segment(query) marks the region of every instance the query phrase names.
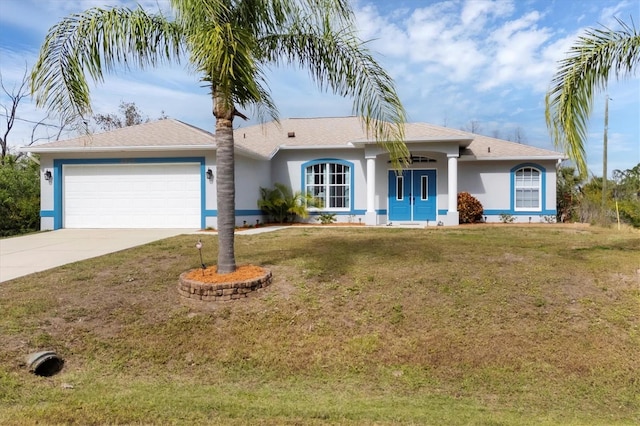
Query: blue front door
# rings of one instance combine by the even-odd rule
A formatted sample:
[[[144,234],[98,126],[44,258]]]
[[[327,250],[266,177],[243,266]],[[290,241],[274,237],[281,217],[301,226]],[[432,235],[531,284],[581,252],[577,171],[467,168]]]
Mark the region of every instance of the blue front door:
[[[388,219],[391,221],[419,221],[436,220],[437,215],[436,208],[436,170],[404,170],[401,172],[389,171],[388,202]]]

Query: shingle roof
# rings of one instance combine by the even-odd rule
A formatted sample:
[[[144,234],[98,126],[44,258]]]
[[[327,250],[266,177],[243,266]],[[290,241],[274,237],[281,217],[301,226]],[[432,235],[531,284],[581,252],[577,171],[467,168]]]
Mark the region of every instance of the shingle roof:
[[[468,157],[478,159],[484,159],[488,160],[493,159],[524,158],[539,158],[560,159],[566,158],[563,154],[558,152],[528,145],[494,138],[481,135],[473,135],[474,138],[471,144],[461,152],[461,159]]]
[[[364,143],[372,143],[358,117],[327,117],[323,118],[293,118],[281,120],[279,124],[274,122],[237,128],[234,132],[235,144],[239,151],[265,159],[271,158],[279,149],[294,148],[331,147],[352,147]],[[24,151],[41,152],[129,149],[182,149],[206,147],[215,149],[215,138],[214,134],[174,119],[166,119],[133,126],[126,127],[107,132],[25,148]],[[564,158],[558,152],[425,123],[406,123],[405,134],[407,142],[427,141],[458,141],[463,149],[461,159],[547,158],[552,159]]]
[[[83,150],[87,149],[114,148],[172,147],[191,146],[215,147],[215,138],[213,134],[175,119],[165,119],[132,126],[124,127],[107,132],[88,135],[72,139],[57,141],[32,147],[34,152],[62,149],[70,149],[77,148]]]
[[[305,147],[345,147],[360,143],[369,139],[358,117],[328,117],[324,118],[296,118],[280,120],[280,125],[273,122],[236,129],[234,133],[235,144],[264,157],[270,157],[282,148]],[[562,158],[562,154],[553,151],[458,130],[424,123],[406,123],[405,128],[406,141],[460,141],[463,157],[479,159],[523,158],[535,158],[546,157],[552,159]]]
[[[293,118],[281,120],[279,124],[273,122],[236,129],[234,133],[235,144],[265,157],[271,157],[279,148],[288,147],[306,147],[315,146],[324,147],[347,146],[352,142],[362,138],[367,135],[357,117],[337,117],[335,118]]]

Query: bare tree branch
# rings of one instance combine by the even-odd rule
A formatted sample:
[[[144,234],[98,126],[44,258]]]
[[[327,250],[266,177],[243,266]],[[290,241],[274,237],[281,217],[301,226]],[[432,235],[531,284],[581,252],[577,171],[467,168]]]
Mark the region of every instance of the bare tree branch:
[[[4,164],[5,158],[8,153],[8,137],[15,123],[17,111],[20,103],[25,97],[29,96],[29,81],[26,63],[25,65],[25,70],[22,79],[17,89],[15,85],[10,92],[5,85],[0,71],[0,87],[9,99],[9,108],[5,105],[0,105],[0,107],[5,111],[3,115],[6,121],[6,125],[2,135],[0,138],[0,164]]]

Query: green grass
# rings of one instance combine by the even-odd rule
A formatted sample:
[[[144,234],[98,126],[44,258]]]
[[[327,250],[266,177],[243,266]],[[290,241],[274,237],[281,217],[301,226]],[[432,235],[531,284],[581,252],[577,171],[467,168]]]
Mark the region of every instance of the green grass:
[[[429,424],[468,425],[636,424],[640,422],[640,238],[639,232],[586,227],[502,225],[439,229],[295,228],[258,235],[239,235],[236,239],[237,261],[271,267],[275,282],[248,300],[224,302],[201,308],[183,305],[176,291],[177,275],[200,264],[194,236],[181,236],[0,284],[0,424],[175,424],[356,425]],[[26,354],[45,349],[57,351],[65,360],[64,371],[50,378],[35,377],[23,366]],[[216,236],[203,236],[205,264],[215,261]]]

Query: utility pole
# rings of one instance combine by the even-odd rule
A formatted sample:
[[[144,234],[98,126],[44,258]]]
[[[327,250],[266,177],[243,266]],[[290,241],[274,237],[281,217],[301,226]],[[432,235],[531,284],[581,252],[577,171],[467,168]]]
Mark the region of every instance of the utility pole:
[[[607,187],[607,158],[608,118],[608,103],[610,99],[607,92],[605,100],[604,130],[603,143],[603,167],[602,190],[602,209],[604,215],[606,211]]]

